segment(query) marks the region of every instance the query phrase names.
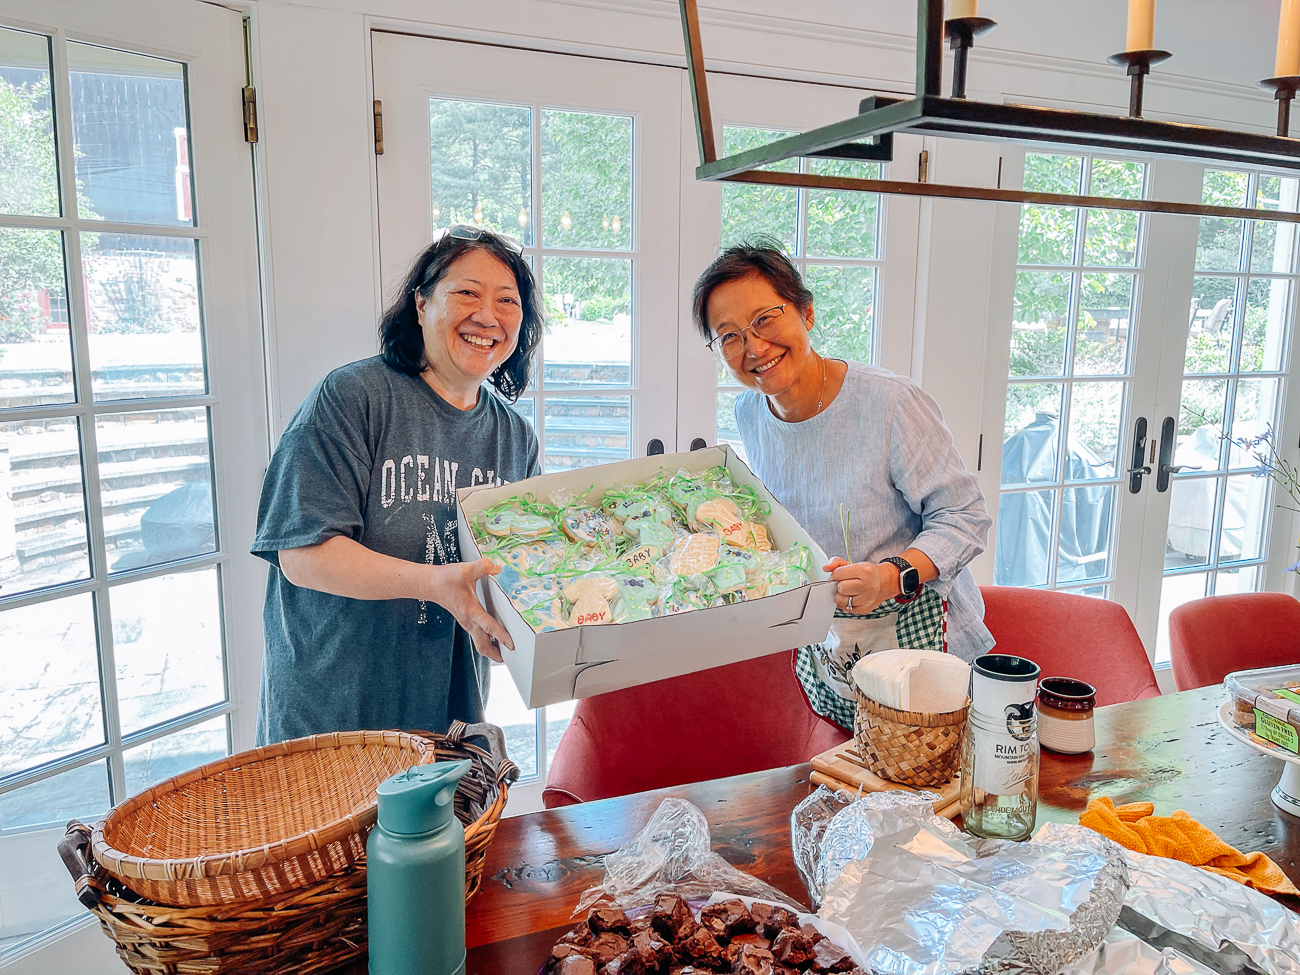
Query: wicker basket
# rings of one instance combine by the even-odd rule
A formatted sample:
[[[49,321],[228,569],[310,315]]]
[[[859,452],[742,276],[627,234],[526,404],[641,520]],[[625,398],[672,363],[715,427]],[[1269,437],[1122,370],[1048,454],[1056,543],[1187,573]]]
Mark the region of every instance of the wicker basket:
[[[364,857],[334,875],[303,888],[264,899],[229,905],[178,907],[151,903],[119,883],[94,859],[90,828],[73,821],[59,851],[75,879],[79,899],[96,915],[105,933],[116,942],[118,954],[132,971],[152,975],[175,973],[303,973],[329,970],[365,953],[367,943]],[[473,764],[457,789],[455,807],[458,818],[465,824],[467,901],[479,889],[485,856],[518,769],[504,757],[504,742],[499,729],[489,725],[467,726],[457,721],[446,735],[418,733],[426,741],[426,750],[439,760],[469,759]],[[477,735],[488,738],[489,750],[465,739]]]
[[[913,786],[941,786],[951,781],[957,770],[969,703],[958,711],[938,714],[900,711],[880,704],[859,693],[854,728],[854,736],[861,756],[872,772],[891,781]]]

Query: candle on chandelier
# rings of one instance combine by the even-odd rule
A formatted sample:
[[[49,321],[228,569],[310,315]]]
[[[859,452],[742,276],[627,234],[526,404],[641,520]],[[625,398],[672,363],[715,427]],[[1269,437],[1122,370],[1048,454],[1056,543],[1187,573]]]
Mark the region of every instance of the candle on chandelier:
[[[1126,51],[1145,51],[1154,49],[1155,0],[1129,0],[1128,9]]]
[[[1280,14],[1275,64],[1274,77],[1291,77],[1300,76],[1300,0],[1282,0]]]
[[[948,0],[948,14],[947,19],[969,18],[978,16],[978,0]]]

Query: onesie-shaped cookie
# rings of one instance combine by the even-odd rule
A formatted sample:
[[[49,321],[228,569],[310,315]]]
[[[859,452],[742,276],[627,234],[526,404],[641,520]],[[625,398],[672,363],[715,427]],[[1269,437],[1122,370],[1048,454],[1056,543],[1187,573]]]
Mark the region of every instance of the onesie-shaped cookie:
[[[613,536],[614,530],[610,520],[599,510],[588,508],[576,508],[565,511],[561,519],[561,527],[565,534],[575,541],[588,546],[605,546]]]
[[[668,489],[669,497],[683,512],[689,525],[696,525],[697,506],[702,502],[720,496],[702,481],[681,476],[673,479]]]
[[[644,519],[649,518],[667,525],[672,521],[672,514],[661,502],[647,494],[640,494],[620,499],[611,504],[607,501],[605,509],[609,515],[619,523],[624,525],[630,519]]]
[[[659,599],[658,587],[647,577],[635,575],[619,575],[614,578],[618,588],[618,594],[613,606],[614,622],[621,623],[651,618],[654,614],[652,607]]]
[[[511,509],[498,512],[484,519],[484,530],[497,537],[513,536],[523,538],[536,538],[555,532],[555,526],[548,518]]]
[[[564,604],[562,599],[558,598],[548,603],[541,603],[531,609],[524,611],[521,615],[536,633],[541,633],[568,628],[570,624],[564,615]]]
[[[661,594],[661,603],[663,614],[673,614],[708,608],[712,603],[715,594],[710,583],[704,576],[698,575],[693,577],[677,577]]]
[[[798,565],[788,563],[779,567],[768,577],[767,594],[772,595],[796,589],[809,583],[806,571]]]
[[[553,571],[565,557],[566,544],[557,538],[543,542],[537,541],[516,546],[504,552],[500,556],[505,563],[525,575],[541,575]]]
[[[636,539],[635,546],[651,548],[650,561],[657,561],[666,553],[677,537],[675,533],[663,523],[652,516],[629,518],[624,525],[624,531]]]
[[[613,622],[613,614],[609,603],[618,593],[618,586],[610,576],[590,575],[573,579],[564,586],[564,596],[574,604],[569,619],[570,626],[605,624]]]
[[[718,562],[721,546],[719,539],[715,535],[701,534],[690,534],[681,537],[673,544],[669,557],[669,568],[674,576],[688,576],[701,574],[713,568]]]
[[[743,590],[747,583],[745,568],[742,563],[729,557],[729,553],[723,553],[718,565],[704,573],[719,593],[733,592]]]

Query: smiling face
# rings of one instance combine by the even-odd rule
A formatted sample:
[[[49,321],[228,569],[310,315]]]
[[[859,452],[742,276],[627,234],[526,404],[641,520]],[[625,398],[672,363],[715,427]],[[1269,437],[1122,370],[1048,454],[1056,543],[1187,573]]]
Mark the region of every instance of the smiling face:
[[[763,275],[755,273],[718,285],[710,295],[706,306],[707,322],[714,335],[724,331],[746,329],[756,317],[778,305],[785,305],[778,328],[765,339],[749,329],[744,332],[744,344],[739,357],[723,359],[724,364],[737,381],[768,396],[779,396],[788,392],[816,361],[808,336],[813,323],[813,312],[811,308],[802,314],[795,303],[781,296]],[[820,381],[823,376],[818,366],[816,378]]]
[[[514,351],[517,345],[523,313],[518,286],[513,272],[495,256],[479,247],[465,252],[450,265],[428,299],[416,293],[416,309],[423,332],[427,375],[437,390],[477,396],[477,389]]]

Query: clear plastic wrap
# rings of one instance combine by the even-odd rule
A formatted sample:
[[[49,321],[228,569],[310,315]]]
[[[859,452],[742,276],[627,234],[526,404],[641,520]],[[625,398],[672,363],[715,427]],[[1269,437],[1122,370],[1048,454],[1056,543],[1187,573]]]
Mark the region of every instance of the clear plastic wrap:
[[[780,904],[796,912],[805,910],[798,903],[767,883],[734,867],[712,850],[710,829],[703,813],[693,804],[677,797],[664,800],[639,833],[629,842],[605,858],[605,877],[602,883],[584,891],[574,911],[577,915],[602,902],[624,910],[653,903],[659,893],[674,893],[688,900],[708,899],[715,892],[732,893]]]

